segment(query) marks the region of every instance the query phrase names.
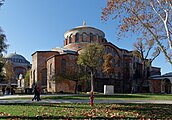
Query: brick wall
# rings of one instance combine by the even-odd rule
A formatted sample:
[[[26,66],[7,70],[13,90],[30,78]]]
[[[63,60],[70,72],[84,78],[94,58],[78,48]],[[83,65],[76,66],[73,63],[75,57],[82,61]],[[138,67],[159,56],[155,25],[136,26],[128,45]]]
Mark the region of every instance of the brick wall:
[[[50,92],[57,92],[61,91],[66,92],[74,92],[75,90],[75,85],[76,83],[74,81],[68,80],[64,78],[58,78],[59,72],[60,74],[62,70],[60,69],[62,68],[61,63],[62,59],[66,60],[66,71],[64,72],[68,73],[68,71],[72,71],[73,69],[72,65],[70,64],[74,64],[76,63],[76,59],[77,55],[68,54],[65,54],[61,55],[57,55],[47,60],[47,84],[48,82],[47,87],[47,91]],[[51,79],[52,75],[50,73],[50,64],[52,64],[52,70],[54,71],[53,75],[56,75],[57,78],[54,80]]]
[[[32,86],[35,80],[35,82],[36,82],[40,80],[40,81],[42,80],[41,75],[42,68],[43,69],[47,68],[46,67],[46,62],[47,58],[48,58],[54,55],[59,54],[58,52],[52,51],[39,51],[35,52],[32,56],[32,64],[31,75],[32,73],[31,77],[32,75],[30,82],[30,87],[32,87]]]

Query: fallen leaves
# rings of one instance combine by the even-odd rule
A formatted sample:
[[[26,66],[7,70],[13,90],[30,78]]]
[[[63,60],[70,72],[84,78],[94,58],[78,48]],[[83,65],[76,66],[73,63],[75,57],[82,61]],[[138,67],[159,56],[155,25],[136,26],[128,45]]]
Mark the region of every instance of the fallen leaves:
[[[0,117],[7,116],[12,117],[10,116],[25,117],[39,117],[52,118],[56,117],[71,118],[76,118],[80,117],[81,118],[87,118],[106,119],[127,119],[125,118],[138,119],[144,120],[151,119],[172,118],[172,105],[168,105],[148,104],[97,104],[95,103],[93,107],[90,107],[89,104],[79,103],[65,104],[61,103],[63,104],[53,104],[41,105],[20,106],[14,105],[16,106],[1,106],[0,104]],[[11,109],[9,111],[8,107],[9,108]]]

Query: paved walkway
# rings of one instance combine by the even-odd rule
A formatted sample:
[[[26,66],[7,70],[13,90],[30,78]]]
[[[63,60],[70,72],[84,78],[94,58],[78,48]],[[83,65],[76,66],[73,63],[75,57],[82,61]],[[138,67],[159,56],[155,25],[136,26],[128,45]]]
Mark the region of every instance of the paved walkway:
[[[0,104],[11,103],[36,103],[34,102],[43,103],[89,103],[89,100],[65,100],[59,99],[55,100],[49,99],[38,101],[33,101],[30,99],[31,100],[26,99],[28,100],[23,99],[19,100],[20,99],[16,100],[5,100],[3,99],[14,98],[31,98],[34,96],[32,95],[7,95],[5,96],[0,96]],[[94,100],[95,103],[144,103],[159,104],[172,104],[172,101],[168,100]],[[64,94],[62,95],[41,95],[44,96],[72,96],[75,94]]]

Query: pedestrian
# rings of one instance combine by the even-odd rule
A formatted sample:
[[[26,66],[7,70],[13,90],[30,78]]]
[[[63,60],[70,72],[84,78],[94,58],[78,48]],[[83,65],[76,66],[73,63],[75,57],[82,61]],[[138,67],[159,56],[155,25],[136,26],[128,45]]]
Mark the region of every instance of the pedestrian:
[[[34,98],[33,96],[32,101],[37,100],[38,102],[38,95],[37,86],[36,84],[33,91],[34,93]]]
[[[39,85],[35,85],[34,90],[34,98],[33,96],[32,101],[37,100],[35,101],[40,101],[41,100],[40,95],[41,89]]]
[[[11,95],[14,95],[15,93],[15,91],[12,87],[11,89]]]
[[[5,88],[3,86],[2,91],[3,96],[5,93]]]
[[[42,99],[40,97],[41,89],[40,85],[37,85],[36,90],[37,88],[37,101],[40,101]]]
[[[7,87],[6,88],[5,94],[8,95],[10,94],[10,89],[11,88]]]

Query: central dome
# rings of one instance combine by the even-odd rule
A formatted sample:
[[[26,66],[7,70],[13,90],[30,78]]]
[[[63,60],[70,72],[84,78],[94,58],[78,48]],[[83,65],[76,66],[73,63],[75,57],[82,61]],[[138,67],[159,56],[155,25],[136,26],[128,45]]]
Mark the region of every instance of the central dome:
[[[81,49],[82,49],[82,47],[91,42],[93,42],[102,43],[104,40],[105,36],[104,32],[96,28],[88,26],[87,27],[85,22],[83,25],[84,26],[79,26],[72,29],[66,32],[65,33],[64,35],[65,39],[64,44],[64,48],[66,48],[77,51]]]
[[[72,29],[66,32],[65,31],[64,37],[67,38],[72,35],[75,35],[76,33],[81,34],[86,33],[88,36],[91,32],[93,35],[97,35],[100,36],[104,38],[105,36],[104,32],[96,28],[87,26],[79,26],[77,27]]]

